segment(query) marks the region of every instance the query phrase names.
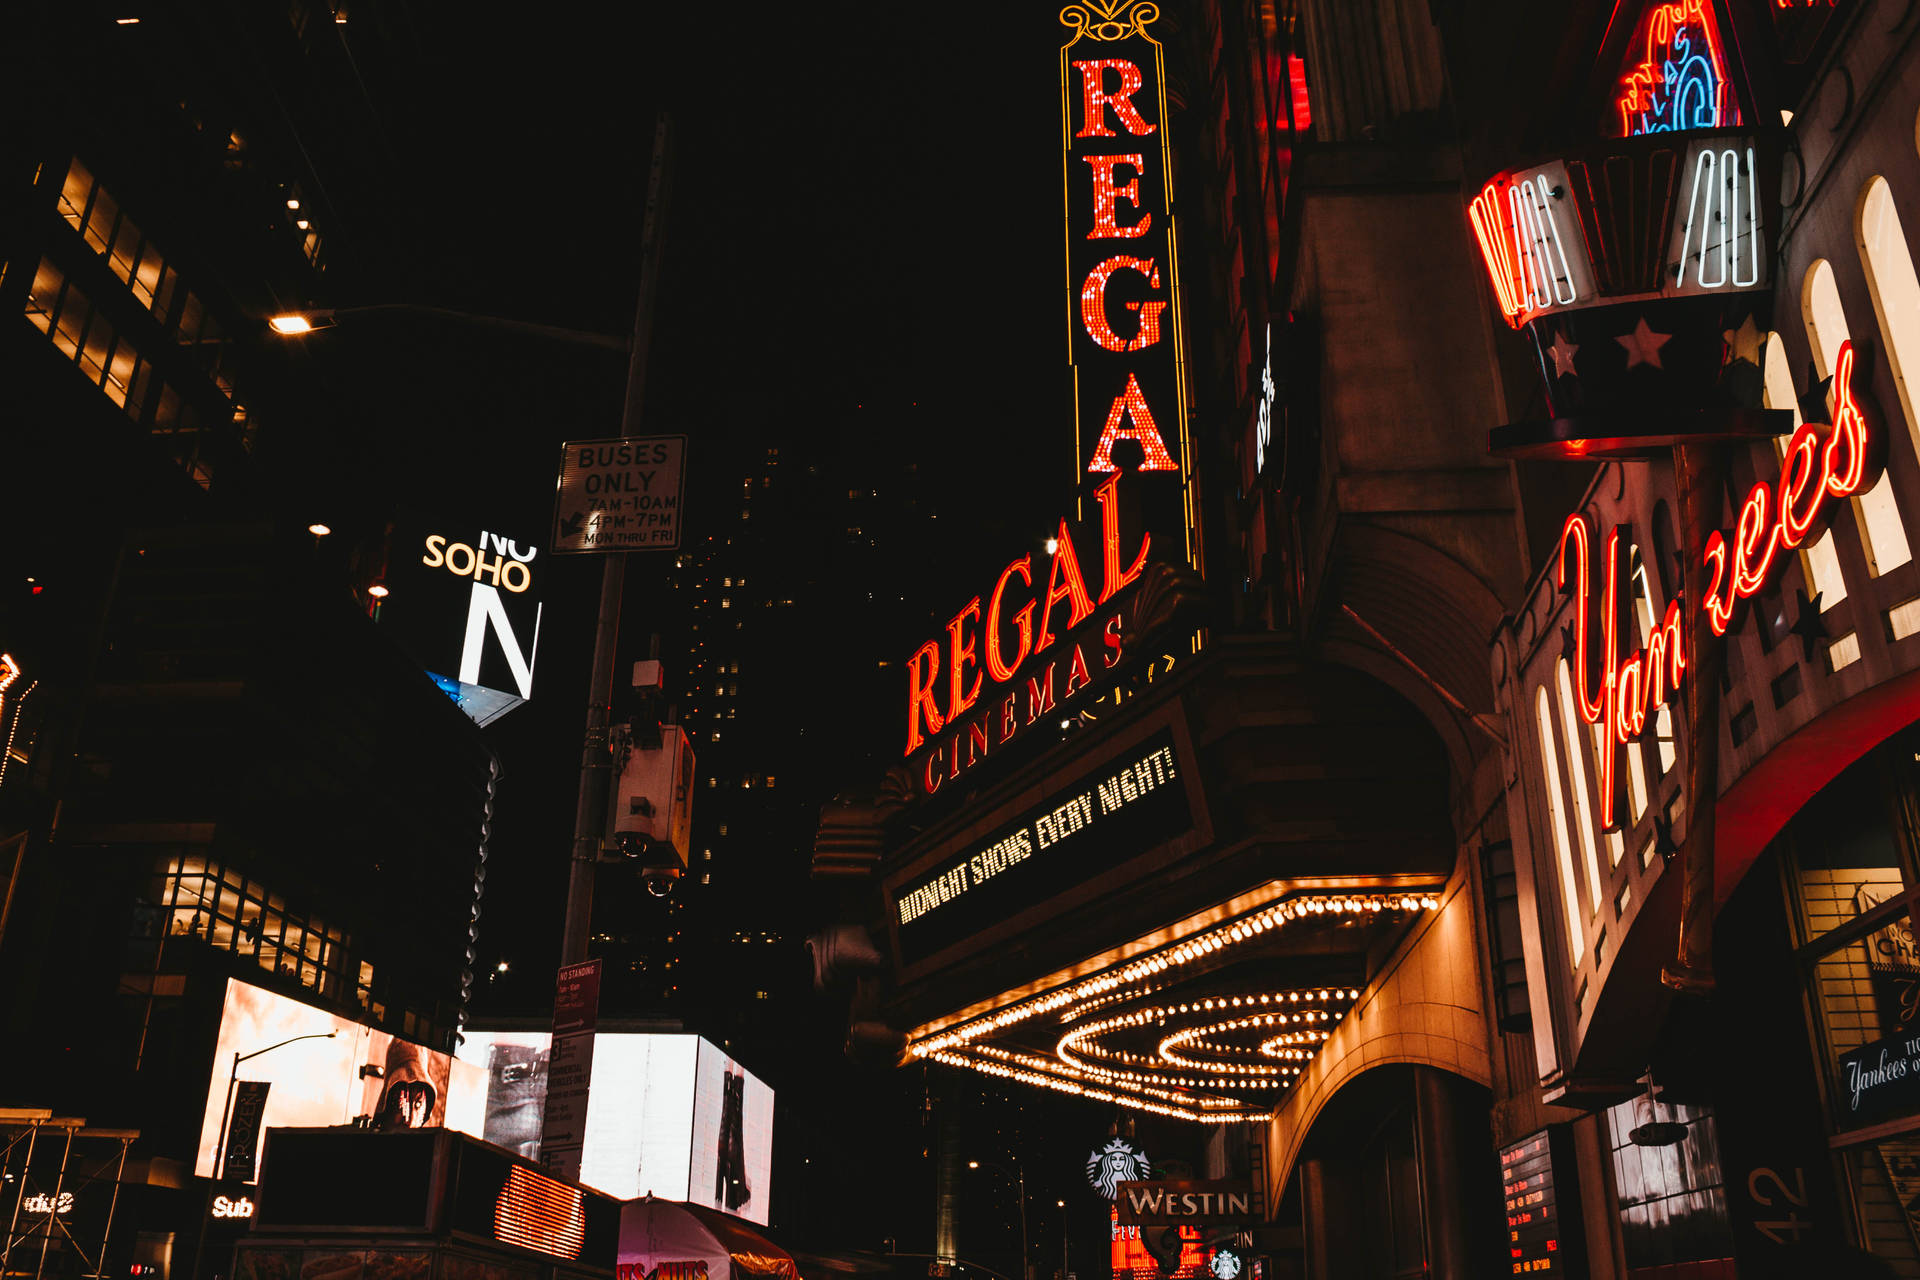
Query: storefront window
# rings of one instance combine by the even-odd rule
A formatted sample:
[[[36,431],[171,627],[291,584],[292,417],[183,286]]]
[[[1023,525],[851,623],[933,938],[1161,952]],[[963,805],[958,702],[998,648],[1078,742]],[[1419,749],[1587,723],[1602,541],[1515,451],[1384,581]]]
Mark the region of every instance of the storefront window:
[[[1615,1174],[1625,1259],[1630,1277],[1682,1275],[1699,1280],[1734,1280],[1733,1241],[1713,1114],[1709,1108],[1669,1104],[1644,1095],[1612,1107],[1607,1111],[1607,1133]],[[1684,1137],[1659,1145],[1639,1145],[1632,1136],[1651,1125],[1683,1125]]]
[[[170,936],[201,938],[216,948],[248,956],[265,969],[286,975],[327,996],[344,997],[347,958],[344,934],[289,911],[281,898],[232,870],[210,864],[204,857],[163,857],[157,901],[168,911]]]
[[[1913,734],[1905,734],[1851,766],[1805,806],[1786,831],[1803,942],[1800,952],[1827,1079],[1833,1132],[1857,1137],[1838,1156],[1864,1246],[1903,1276],[1920,1278],[1920,1093],[1898,1064],[1912,1057],[1908,1041],[1920,1033],[1920,975],[1911,910],[1913,832],[1907,803],[1914,797]]]

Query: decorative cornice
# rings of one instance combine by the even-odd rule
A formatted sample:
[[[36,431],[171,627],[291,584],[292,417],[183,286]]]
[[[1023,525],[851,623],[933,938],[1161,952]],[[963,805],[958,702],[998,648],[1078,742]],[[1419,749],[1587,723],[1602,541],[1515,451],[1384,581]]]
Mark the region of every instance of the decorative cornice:
[[[1137,35],[1145,35],[1145,27],[1159,17],[1158,5],[1149,0],[1087,0],[1083,3],[1071,3],[1061,10],[1059,17],[1063,24],[1074,29],[1074,41],[1084,37],[1101,42],[1117,41]]]

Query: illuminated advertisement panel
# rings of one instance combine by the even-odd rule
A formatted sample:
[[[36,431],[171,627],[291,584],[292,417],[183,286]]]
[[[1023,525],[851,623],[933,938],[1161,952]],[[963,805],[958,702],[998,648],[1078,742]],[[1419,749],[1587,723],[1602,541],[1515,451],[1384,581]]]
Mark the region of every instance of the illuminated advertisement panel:
[[[541,598],[547,570],[535,540],[520,541],[490,529],[467,529],[415,519],[405,521],[394,531],[387,583],[391,592],[381,600],[378,618],[443,691],[477,723],[483,726],[532,698],[543,606]]]
[[[703,1039],[699,1045],[693,1124],[693,1145],[688,1200],[766,1225],[769,1218],[774,1091],[717,1048]]]
[[[1128,485],[1129,512],[1165,551],[1198,566],[1189,487],[1191,464],[1162,45],[1146,30],[1158,12],[1150,3],[1111,6],[1068,5],[1059,16],[1073,31],[1060,51],[1067,318],[1075,397],[1074,468],[1082,494],[1117,470],[1136,472],[1138,483]]]
[[[768,1218],[774,1092],[712,1045],[693,1035],[602,1032],[596,1034],[580,1181],[624,1200],[647,1195],[710,1206],[764,1224]],[[472,1067],[472,1098],[456,1097],[456,1108],[475,1117],[475,1135],[532,1159],[539,1155],[551,1038],[546,1031],[468,1031],[459,1051],[461,1067]]]
[[[212,1177],[232,1071],[238,1054],[237,1081],[266,1083],[264,1106],[248,1127],[253,1133],[280,1127],[320,1127],[346,1124],[368,1116],[388,1128],[450,1127],[479,1135],[485,1090],[480,1069],[441,1053],[238,980],[229,979],[209,1082],[195,1164],[195,1176]]]

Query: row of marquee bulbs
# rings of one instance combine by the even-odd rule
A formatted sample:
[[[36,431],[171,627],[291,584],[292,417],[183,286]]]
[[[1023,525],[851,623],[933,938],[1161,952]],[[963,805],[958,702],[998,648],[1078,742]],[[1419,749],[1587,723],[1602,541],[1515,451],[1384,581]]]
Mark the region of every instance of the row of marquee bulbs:
[[[1141,1027],[1147,1023],[1157,1023],[1164,1028],[1166,1018],[1177,1013],[1187,1013],[1189,1007],[1184,1005],[1160,1009],[1144,1009],[1141,1014],[1107,1021],[1082,1030],[1095,1033],[1118,1027]],[[1170,1036],[1159,1044],[1162,1049],[1161,1057],[1149,1057],[1145,1054],[1130,1054],[1125,1050],[1111,1050],[1092,1040],[1073,1040],[1074,1048],[1083,1048],[1096,1057],[1105,1057],[1126,1063],[1152,1063],[1164,1059],[1165,1045],[1176,1041]],[[1296,1013],[1290,1017],[1284,1013],[1272,1013],[1262,1018],[1267,1027],[1290,1021],[1324,1021],[1332,1016],[1322,1010],[1304,1014]],[[1305,1044],[1310,1040],[1326,1040],[1327,1032],[1303,1031],[1287,1033],[1276,1041],[1285,1044]],[[1196,1048],[1226,1054],[1234,1051],[1195,1040],[1185,1032],[1181,1032],[1180,1044],[1191,1044]],[[1241,1025],[1256,1025],[1262,1019],[1251,1019],[1245,1023],[1216,1023],[1222,1029],[1232,1029]],[[1260,1005],[1273,1000],[1277,1005],[1284,997],[1283,996],[1260,996]],[[1300,992],[1288,992],[1283,1000],[1300,1000]],[[1343,997],[1352,1001],[1360,994],[1355,987]],[[1343,996],[1335,989],[1331,996],[1335,1001]],[[1250,1007],[1257,1003],[1249,995],[1245,1002]],[[1320,1000],[1327,1000],[1329,994],[1323,990]],[[1213,1007],[1212,999],[1207,1001],[1205,1007]],[[1194,1012],[1201,1008],[1197,1005],[1189,1008]],[[1314,996],[1308,991],[1309,1001]],[[1235,1006],[1241,1003],[1236,997]],[[1069,1038],[1063,1037],[1062,1044]]]
[[[1301,1067],[1193,1058],[1175,1052],[1176,1047],[1208,1047],[1201,1038],[1234,1031],[1293,1026],[1296,1031],[1283,1033],[1262,1043],[1277,1045],[1287,1036],[1300,1036],[1289,1043],[1322,1043],[1331,1032],[1322,1028],[1345,1014],[1322,1009],[1270,1012],[1187,1028],[1162,1038],[1152,1059],[1101,1048],[1095,1038],[1107,1032],[1152,1024],[1162,1025],[1167,1015],[1202,1008],[1201,1004],[1163,1009],[1147,1009],[1079,1027],[1062,1036],[1054,1048],[1060,1064],[1115,1084],[1181,1083],[1190,1087],[1239,1088],[1279,1087],[1300,1073]],[[1105,1066],[1076,1056],[1076,1051],[1151,1068],[1145,1071]],[[1312,1050],[1289,1050],[1264,1055],[1302,1063],[1312,1056]],[[1165,1072],[1173,1067],[1217,1073],[1211,1078],[1171,1077]],[[1351,1001],[1358,993],[1355,988],[1350,996],[1345,990],[1322,994]],[[1227,1004],[1223,999],[1203,1001],[1205,1007]],[[1282,996],[1262,997],[1279,1001]]]
[[[925,1055],[945,1065],[968,1068],[989,1075],[1154,1115],[1203,1123],[1239,1123],[1265,1119],[1269,1113],[1236,1105],[1225,1101],[1201,1100],[1201,1105],[1229,1108],[1220,1110],[1197,1110],[1188,1098],[1161,1090],[1147,1090],[1125,1093],[1059,1076],[1055,1064],[1045,1063],[1043,1069],[1013,1065],[1009,1062],[987,1060],[964,1053],[942,1050]],[[1160,1102],[1142,1093],[1173,1098],[1173,1103]]]
[[[1247,941],[1294,920],[1323,915],[1375,915],[1390,911],[1412,912],[1435,909],[1439,900],[1432,893],[1374,894],[1294,898],[1131,961],[1115,970],[1071,985],[1046,995],[1024,1001],[908,1045],[910,1054],[922,1058],[1026,1020],[1072,1006]]]
[[[1140,1063],[1172,1061],[1167,1052],[1170,1045],[1193,1043],[1200,1036],[1251,1027],[1332,1021],[1336,1015],[1326,1010],[1313,1009],[1288,1013],[1283,1010],[1231,1021],[1213,1023],[1172,1033],[1159,1042],[1157,1058],[1104,1048],[1094,1038],[1113,1030],[1164,1024],[1169,1017],[1228,1008],[1228,997],[1191,1003],[1147,1008],[1077,1027],[1063,1035],[1056,1045],[1056,1051],[1082,1049],[1098,1057]],[[1244,997],[1246,1006],[1299,1002],[1302,992],[1288,992]],[[1358,989],[1319,991],[1319,1000],[1358,998]],[[1232,1007],[1242,1006],[1242,997],[1231,997]],[[1314,992],[1308,991],[1305,998],[1314,999]]]

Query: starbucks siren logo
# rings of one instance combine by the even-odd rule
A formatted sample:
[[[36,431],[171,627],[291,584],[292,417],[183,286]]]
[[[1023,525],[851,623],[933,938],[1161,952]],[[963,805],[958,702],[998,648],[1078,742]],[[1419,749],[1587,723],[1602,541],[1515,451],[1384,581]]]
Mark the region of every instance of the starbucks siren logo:
[[[1117,1200],[1117,1187],[1120,1182],[1143,1180],[1151,1177],[1151,1168],[1146,1154],[1119,1137],[1109,1138],[1105,1146],[1091,1153],[1087,1165],[1087,1173],[1091,1186],[1107,1200]]]

